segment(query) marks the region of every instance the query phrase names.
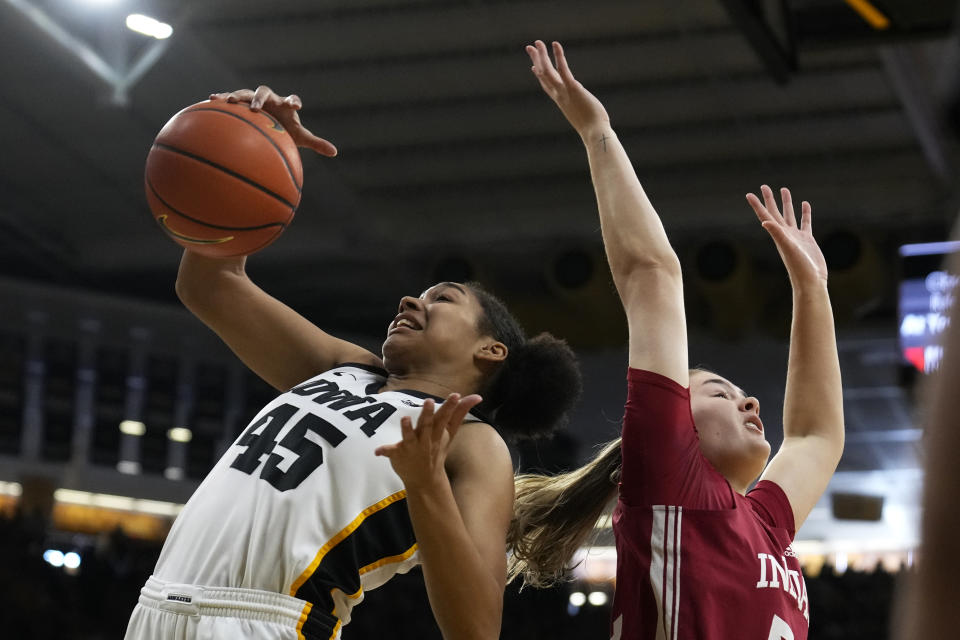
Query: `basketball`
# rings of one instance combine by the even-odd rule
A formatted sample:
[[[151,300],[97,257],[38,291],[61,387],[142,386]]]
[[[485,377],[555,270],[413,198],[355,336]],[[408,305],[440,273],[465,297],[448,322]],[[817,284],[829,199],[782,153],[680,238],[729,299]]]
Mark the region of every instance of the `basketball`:
[[[278,121],[264,111],[252,112],[247,103],[229,103],[225,101],[204,101],[185,108],[170,119],[159,132],[148,154],[145,171],[145,189],[149,206],[156,221],[168,236],[187,249],[211,257],[250,255],[272,243],[292,220],[301,196],[303,173],[299,152],[295,143]]]

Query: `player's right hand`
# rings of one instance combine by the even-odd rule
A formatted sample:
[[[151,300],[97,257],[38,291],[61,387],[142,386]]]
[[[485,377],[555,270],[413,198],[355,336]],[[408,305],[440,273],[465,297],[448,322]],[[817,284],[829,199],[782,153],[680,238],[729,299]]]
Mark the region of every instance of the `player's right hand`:
[[[283,98],[277,94],[268,86],[262,85],[255,90],[243,89],[231,92],[215,93],[210,95],[210,100],[224,100],[231,103],[244,102],[249,103],[251,110],[258,111],[262,109],[277,119],[284,127],[298,146],[309,148],[322,155],[329,157],[337,156],[337,149],[332,143],[311,133],[301,122],[298,113],[302,106],[302,102],[298,95],[292,94]]]
[[[404,416],[401,420],[402,441],[394,444],[378,446],[374,455],[387,457],[396,473],[403,481],[407,489],[418,489],[439,482],[448,482],[445,467],[445,461],[452,441],[469,411],[483,400],[479,395],[473,394],[462,397],[454,392],[437,409],[433,399],[426,399],[415,427],[410,417]]]

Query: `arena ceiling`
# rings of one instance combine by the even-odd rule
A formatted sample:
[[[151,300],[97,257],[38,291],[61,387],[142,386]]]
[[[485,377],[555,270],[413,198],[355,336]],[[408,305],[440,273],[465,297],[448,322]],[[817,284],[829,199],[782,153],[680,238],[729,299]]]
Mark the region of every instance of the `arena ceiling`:
[[[622,345],[624,322],[606,275],[590,179],[579,140],[531,76],[523,45],[537,38],[562,40],[577,77],[604,102],[677,248],[687,272],[691,325],[700,329],[699,363],[727,362],[733,350],[750,357],[728,371],[759,396],[776,398],[785,364],[783,342],[789,321],[789,292],[775,252],[742,199],[762,183],[792,186],[797,197],[812,200],[818,233],[834,269],[834,298],[840,323],[849,445],[841,466],[845,490],[878,494],[914,510],[918,478],[870,475],[879,469],[913,473],[920,464],[917,429],[896,373],[895,315],[896,245],[945,238],[958,209],[957,160],[960,47],[951,25],[958,10],[955,0],[875,0],[890,24],[878,30],[841,0],[570,0],[0,0],[0,278],[50,283],[71,291],[50,313],[69,325],[73,295],[113,293],[110,316],[125,314],[122,299],[137,298],[175,305],[173,286],[179,250],[152,221],[143,192],[143,165],[154,135],[172,114],[214,92],[262,84],[302,96],[304,123],[340,147],[335,160],[306,154],[303,202],[293,224],[275,244],[249,260],[249,271],[264,287],[330,331],[379,336],[399,297],[439,279],[479,278],[507,299],[531,329],[551,329],[580,347]],[[601,405],[615,431],[623,382],[603,354],[583,359],[591,402],[579,423],[594,424]],[[174,25],[173,38],[156,42],[125,30],[122,20],[130,12],[146,13]],[[0,307],[15,315],[32,305],[29,284],[0,287]],[[172,316],[140,309],[128,321],[151,315],[172,335],[182,330]],[[595,430],[574,435],[588,443],[608,436]],[[808,526],[835,526],[827,513]],[[751,336],[750,351],[733,342]],[[893,497],[891,482],[908,496]]]
[[[302,97],[304,122],[340,147],[335,160],[306,155],[304,198],[294,223],[279,242],[251,260],[251,271],[269,290],[330,326],[376,331],[400,294],[418,290],[437,276],[473,274],[515,299],[555,301],[558,260],[577,271],[577,258],[598,258],[599,236],[586,161],[578,139],[532,78],[522,46],[536,38],[562,40],[576,75],[601,98],[690,270],[688,253],[710,240],[730,240],[753,261],[776,261],[742,197],[763,182],[793,186],[797,196],[813,200],[819,231],[850,230],[880,244],[944,234],[955,204],[955,141],[941,117],[957,68],[956,51],[947,45],[955,2],[877,1],[893,22],[877,31],[840,0],[753,2],[746,0],[634,0],[630,2],[437,0],[211,0],[4,0],[0,5],[0,139],[5,157],[0,167],[0,274],[169,301],[179,251],[153,224],[143,195],[142,169],[153,136],[173,113],[215,91],[265,84]],[[176,28],[170,40],[154,41],[124,29],[123,16],[134,11],[151,14]],[[94,73],[91,52],[107,71]]]

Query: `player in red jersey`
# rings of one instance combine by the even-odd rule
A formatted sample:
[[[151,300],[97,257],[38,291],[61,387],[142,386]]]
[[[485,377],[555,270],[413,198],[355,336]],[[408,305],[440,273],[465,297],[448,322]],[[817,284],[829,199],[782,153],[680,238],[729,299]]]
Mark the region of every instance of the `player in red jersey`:
[[[527,47],[537,79],[584,141],[596,193],[604,242],[613,277],[628,317],[630,341],[627,402],[620,446],[609,446],[588,466],[560,477],[518,478],[518,504],[509,542],[516,548],[511,575],[523,574],[528,582],[549,582],[569,561],[571,551],[595,521],[598,509],[620,489],[613,519],[618,553],[617,584],[611,627],[612,639],[673,640],[800,640],[807,637],[809,610],[806,588],[791,540],[827,486],[841,456],[844,439],[841,382],[824,258],[811,233],[811,207],[803,201],[798,224],[789,190],[781,189],[782,214],[769,187],[762,187],[762,200],[750,193],[746,198],[775,244],[788,272],[793,291],[793,317],[785,397],[783,446],[767,465],[771,448],[765,438],[757,400],[723,377],[708,371],[688,369],[687,337],[680,264],[601,103],[572,76],[559,43],[553,43],[555,67],[543,42]]]

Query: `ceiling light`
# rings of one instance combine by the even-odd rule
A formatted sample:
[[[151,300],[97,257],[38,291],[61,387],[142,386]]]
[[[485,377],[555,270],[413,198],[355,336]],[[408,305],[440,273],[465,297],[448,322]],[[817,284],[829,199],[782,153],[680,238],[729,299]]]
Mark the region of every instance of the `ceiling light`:
[[[135,436],[143,436],[146,430],[145,425],[143,422],[131,420],[122,420],[119,426],[120,431],[125,434]]]
[[[167,436],[171,441],[187,443],[191,441],[192,437],[192,433],[190,429],[182,427],[168,429]]]
[[[170,37],[173,32],[173,28],[169,25],[153,18],[142,14],[129,14],[126,19],[126,26],[133,31],[158,39],[165,39]]]
[[[127,497],[108,494],[101,494],[60,488],[54,491],[54,498],[56,502],[70,504],[98,507],[164,516],[176,516],[184,505],[175,503]]]
[[[55,567],[61,567],[64,563],[64,555],[60,550],[48,549],[43,554],[43,559],[51,565]]]
[[[167,467],[164,472],[164,477],[170,480],[182,480],[185,474],[184,469],[177,467]]]
[[[139,474],[141,471],[141,466],[139,462],[131,461],[121,461],[117,463],[117,470],[121,473],[135,475]]]
[[[0,495],[19,497],[22,493],[22,487],[19,483],[0,481]]]
[[[91,494],[90,501],[91,506],[96,506],[110,509],[131,511],[134,503],[134,499],[129,497],[106,494]]]

